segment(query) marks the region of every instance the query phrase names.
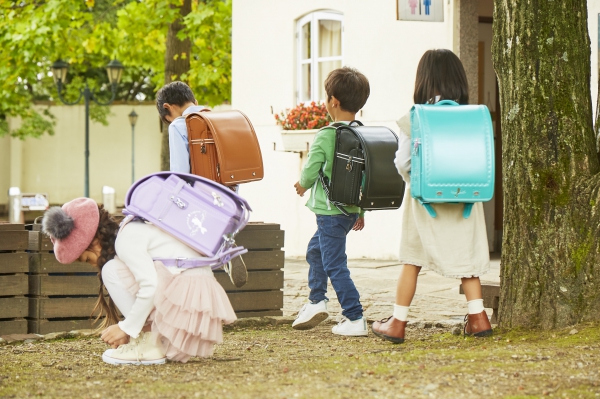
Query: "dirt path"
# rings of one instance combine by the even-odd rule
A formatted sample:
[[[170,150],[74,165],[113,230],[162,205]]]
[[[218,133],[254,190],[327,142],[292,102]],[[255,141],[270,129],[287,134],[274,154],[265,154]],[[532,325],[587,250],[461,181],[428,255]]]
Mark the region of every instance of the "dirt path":
[[[587,325],[561,331],[537,333],[525,332],[496,333],[492,338],[477,339],[454,335],[446,329],[409,327],[406,344],[393,345],[371,336],[367,338],[341,338],[330,333],[331,324],[320,326],[313,330],[301,332],[285,326],[263,326],[258,329],[238,327],[225,332],[225,342],[218,346],[213,357],[208,359],[193,359],[186,364],[170,363],[159,366],[111,366],[102,362],[101,354],[107,347],[97,338],[82,338],[0,346],[0,398],[128,398],[139,399],[162,398],[447,398],[511,397],[600,398],[600,325]]]

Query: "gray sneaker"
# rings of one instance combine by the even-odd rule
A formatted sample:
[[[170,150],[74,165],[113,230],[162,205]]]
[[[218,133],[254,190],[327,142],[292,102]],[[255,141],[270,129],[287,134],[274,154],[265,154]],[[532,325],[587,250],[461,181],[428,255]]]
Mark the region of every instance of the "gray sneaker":
[[[293,322],[292,327],[298,330],[304,330],[311,329],[315,327],[330,316],[327,310],[327,300],[323,300],[315,304],[309,302],[303,306],[299,312],[297,317],[295,321]]]
[[[242,287],[246,284],[248,277],[246,266],[241,256],[237,256],[225,265],[223,267],[228,274],[232,283],[238,288]]]

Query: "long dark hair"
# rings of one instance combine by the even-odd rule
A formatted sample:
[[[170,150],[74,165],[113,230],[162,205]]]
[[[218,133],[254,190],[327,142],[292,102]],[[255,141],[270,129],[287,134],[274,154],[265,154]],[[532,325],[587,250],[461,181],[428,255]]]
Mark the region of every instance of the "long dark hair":
[[[101,253],[97,261],[99,282],[100,282],[98,299],[95,305],[92,313],[99,312],[95,320],[96,321],[104,317],[97,329],[102,329],[119,322],[119,318],[118,311],[116,306],[110,297],[106,300],[104,296],[105,287],[102,278],[102,269],[106,263],[114,258],[116,254],[115,247],[116,236],[119,229],[119,225],[110,214],[109,212],[104,209],[103,205],[98,205],[100,216],[97,232],[95,236],[99,241],[101,248]]]
[[[436,95],[440,95],[440,100],[447,99],[456,101],[460,104],[469,104],[468,82],[464,68],[460,60],[452,51],[445,49],[435,49],[426,51],[419,62],[417,70],[413,100],[415,104],[425,104],[431,99],[435,99]]]

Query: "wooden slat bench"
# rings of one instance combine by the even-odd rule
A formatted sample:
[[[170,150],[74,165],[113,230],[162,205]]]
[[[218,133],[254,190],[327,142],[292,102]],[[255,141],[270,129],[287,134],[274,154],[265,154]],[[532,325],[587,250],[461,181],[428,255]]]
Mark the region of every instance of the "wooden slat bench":
[[[87,263],[77,262],[68,265],[64,265],[57,261],[52,251],[53,247],[52,243],[46,235],[41,233],[39,224],[26,226],[31,229],[29,237],[28,315],[28,332],[39,334],[94,328],[92,311],[98,295],[99,283],[97,276],[97,269]]]
[[[28,233],[25,229],[23,224],[0,223],[0,335],[27,334],[27,318],[28,307],[26,295],[28,294],[28,254],[24,251],[28,250]]]
[[[226,292],[238,317],[281,316],[283,307],[284,261],[285,254],[282,248],[284,244],[284,231],[280,229],[280,225],[271,223],[250,223],[236,236],[236,243],[243,246],[250,251],[246,254],[242,255],[248,271],[248,281],[244,286],[237,288],[233,285],[226,274],[220,270],[215,272],[215,276]]]
[[[76,262],[69,265],[62,265],[54,258],[52,242],[44,234],[39,233],[39,225],[31,225],[28,238],[29,257],[28,266],[28,289],[24,290],[28,297],[27,325],[29,333],[45,334],[55,332],[94,328],[91,312],[98,293],[97,269],[85,263]],[[279,224],[263,223],[250,223],[237,237],[236,242],[250,251],[242,256],[248,270],[248,281],[241,289],[234,286],[227,275],[221,270],[215,272],[216,279],[224,288],[238,317],[275,316],[282,316],[283,301],[284,235]]]

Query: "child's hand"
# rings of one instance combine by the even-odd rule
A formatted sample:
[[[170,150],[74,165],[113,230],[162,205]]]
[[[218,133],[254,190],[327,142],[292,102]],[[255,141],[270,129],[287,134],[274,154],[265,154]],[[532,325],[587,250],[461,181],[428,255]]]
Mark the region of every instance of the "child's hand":
[[[302,197],[304,194],[308,189],[301,186],[299,182],[296,182],[294,186],[298,195]]]
[[[352,230],[357,231],[359,231],[363,229],[365,225],[364,217],[359,217],[356,221],[352,229]]]
[[[120,345],[129,341],[129,335],[120,329],[120,327],[116,324],[110,326],[104,330],[103,330],[101,335],[101,339],[108,344],[113,348],[117,348]]]

